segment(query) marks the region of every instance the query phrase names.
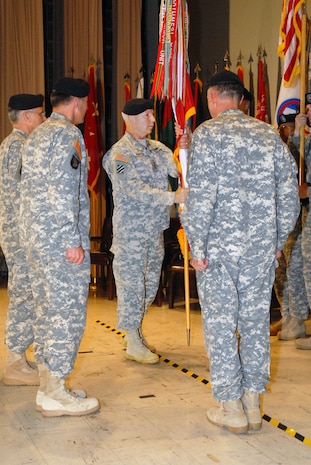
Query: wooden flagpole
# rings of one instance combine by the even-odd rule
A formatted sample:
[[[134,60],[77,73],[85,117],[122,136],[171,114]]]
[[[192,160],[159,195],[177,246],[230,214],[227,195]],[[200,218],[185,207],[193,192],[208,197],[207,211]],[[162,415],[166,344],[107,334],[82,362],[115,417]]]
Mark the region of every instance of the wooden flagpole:
[[[306,83],[306,48],[307,26],[307,21],[306,6],[305,1],[302,5],[302,26],[301,47],[300,70],[300,78],[301,82],[300,89],[300,112],[305,114],[305,105]],[[305,181],[304,166],[304,155],[305,137],[304,130],[305,132],[304,124],[300,129],[300,143],[299,150],[300,154],[299,165],[299,186],[303,185]]]
[[[189,259],[188,242],[186,234],[184,229],[183,253],[184,263],[184,282],[185,302],[186,320],[186,324],[187,344],[190,345],[190,296],[189,273]],[[179,149],[179,159],[181,167],[181,186],[184,188],[188,188],[188,184],[186,180],[187,173],[188,155],[188,149]],[[173,110],[175,114],[175,108],[173,104]],[[184,208],[181,204],[180,209]],[[184,128],[185,133],[187,128]]]
[[[186,321],[187,343],[189,347],[190,344],[190,296],[189,275],[189,262],[188,241],[186,235],[184,237],[184,254],[183,252],[184,258],[184,279],[185,299]]]

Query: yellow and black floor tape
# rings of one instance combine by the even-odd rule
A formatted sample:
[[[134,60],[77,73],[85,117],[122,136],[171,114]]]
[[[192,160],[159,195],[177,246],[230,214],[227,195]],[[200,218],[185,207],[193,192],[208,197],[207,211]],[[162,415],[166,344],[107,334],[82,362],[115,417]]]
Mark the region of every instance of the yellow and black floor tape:
[[[290,436],[300,441],[310,447],[311,447],[311,439],[308,438],[295,431],[294,429],[290,428],[267,415],[263,413],[262,418],[267,422],[281,430]],[[172,367],[177,369],[188,376],[200,382],[205,385],[210,385],[210,381],[196,374],[176,363],[159,354],[160,361],[161,361]],[[99,320],[95,322],[102,326],[120,336],[124,338],[124,333]]]

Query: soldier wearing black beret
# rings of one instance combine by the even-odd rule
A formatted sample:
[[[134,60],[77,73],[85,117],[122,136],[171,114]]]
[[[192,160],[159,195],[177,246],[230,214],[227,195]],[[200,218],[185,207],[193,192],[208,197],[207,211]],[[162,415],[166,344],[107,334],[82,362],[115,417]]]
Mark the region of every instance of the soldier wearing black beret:
[[[89,198],[87,188],[88,164],[83,136],[77,125],[83,122],[87,108],[87,101],[89,86],[85,80],[65,77],[55,81],[50,98],[53,111],[47,121],[33,132],[27,142],[24,153],[25,161],[22,174],[21,231],[21,240],[25,243],[28,262],[31,270],[36,312],[38,317],[36,324],[35,358],[38,364],[40,383],[36,398],[36,408],[41,411],[43,416],[50,417],[65,415],[84,415],[98,410],[101,406],[96,398],[78,397],[66,388],[66,379],[73,369],[79,345],[84,331],[90,272],[89,211]]]
[[[278,116],[277,120],[278,126],[278,128],[280,136],[285,143],[287,143],[288,139],[289,136],[294,132],[295,124],[295,119],[297,115],[297,113],[286,113]]]
[[[145,339],[142,330],[144,317],[155,298],[158,289],[164,253],[163,232],[169,225],[169,206],[184,201],[187,194],[187,189],[179,189],[175,192],[169,191],[168,176],[178,177],[177,169],[171,150],[160,142],[149,139],[155,122],[152,100],[137,98],[126,101],[122,112],[122,116],[126,125],[126,132],[103,158],[103,165],[112,183],[114,204],[113,219],[113,241],[111,250],[114,254],[113,266],[118,298],[118,328],[125,332],[126,358],[145,364],[159,363],[159,357]]]
[[[13,128],[12,132],[4,139],[0,147],[0,242],[5,257],[9,275],[8,286],[8,291],[10,298],[6,321],[6,336],[5,341],[7,348],[7,362],[4,370],[3,381],[5,385],[34,385],[39,383],[38,372],[31,367],[26,360],[25,351],[33,341],[34,337],[33,327],[35,319],[34,305],[29,278],[28,267],[24,247],[20,244],[19,237],[20,211],[20,182],[22,166],[22,151],[28,135],[46,119],[43,104],[44,98],[42,94],[33,94],[23,93],[12,95],[8,100],[8,116]]]
[[[243,83],[235,73],[225,70],[212,77],[208,85],[207,96],[208,106],[212,119],[201,124],[193,133],[187,177],[189,188],[189,195],[182,210],[181,219],[191,250],[191,263],[196,272],[205,341],[210,363],[210,373],[213,396],[221,405],[207,410],[207,419],[215,425],[225,427],[235,433],[261,429],[260,394],[264,392],[269,381],[270,347],[269,332],[271,293],[273,284],[276,258],[280,256],[288,235],[295,225],[299,212],[299,203],[295,160],[272,126],[243,113],[239,108],[244,90]]]

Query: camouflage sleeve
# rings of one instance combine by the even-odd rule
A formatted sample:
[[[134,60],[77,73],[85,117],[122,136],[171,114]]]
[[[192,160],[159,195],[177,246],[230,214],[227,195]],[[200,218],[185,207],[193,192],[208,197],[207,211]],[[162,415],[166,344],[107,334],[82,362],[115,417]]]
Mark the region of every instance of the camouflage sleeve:
[[[310,185],[311,181],[311,135],[310,135],[306,137],[305,142],[304,152],[306,171],[307,169],[306,178],[307,181]]]
[[[10,146],[8,153],[7,164],[7,176],[6,183],[11,193],[11,203],[10,207],[13,208],[15,218],[19,218],[20,214],[20,191],[21,169],[21,158],[22,150],[25,142],[17,138]]]
[[[305,138],[304,145],[304,161],[307,173],[306,174],[306,181],[311,184],[311,135],[309,135]],[[288,140],[288,146],[291,152],[294,148],[295,149],[299,157],[300,141],[300,136],[295,136],[291,135]]]
[[[163,144],[160,145],[163,147],[163,155],[165,156],[168,169],[168,175],[172,177],[173,178],[177,178],[178,176],[178,172],[177,165],[174,159],[174,156],[171,150]]]
[[[80,222],[84,223],[86,228],[87,223],[88,209],[84,192],[87,187],[82,185],[86,182],[84,172],[86,155],[82,149],[78,135],[73,133],[68,134],[68,131],[63,131],[58,137],[51,155],[50,170],[50,182],[48,188],[48,193],[51,207],[61,235],[64,247],[69,248],[77,247],[83,244],[83,233]]]
[[[82,154],[81,167],[81,174],[79,198],[79,227],[81,240],[84,251],[90,250],[90,199],[88,189],[87,187],[88,183],[88,164],[86,150],[83,138],[81,134],[80,142]]]
[[[286,145],[280,142],[275,149],[275,170],[276,192],[277,227],[278,232],[277,249],[282,250],[283,249],[289,233],[293,230],[300,212],[300,202],[298,193],[297,170],[296,162],[286,146]]]
[[[206,138],[198,138],[195,132],[193,138],[187,178],[190,188],[189,195],[183,209],[181,217],[182,223],[185,229],[191,249],[191,254],[192,258],[199,260],[206,258],[207,246],[207,235],[213,216],[213,210],[216,200],[217,186],[218,182],[217,177],[217,173],[210,143],[209,145]]]

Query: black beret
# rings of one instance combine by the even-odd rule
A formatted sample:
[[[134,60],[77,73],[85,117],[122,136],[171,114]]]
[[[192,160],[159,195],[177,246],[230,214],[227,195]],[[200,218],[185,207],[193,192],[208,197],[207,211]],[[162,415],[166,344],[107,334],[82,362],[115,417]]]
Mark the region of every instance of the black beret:
[[[305,102],[306,104],[310,104],[311,102],[311,93],[307,93],[305,96]]]
[[[235,84],[241,86],[243,92],[244,87],[242,82],[238,75],[232,72],[227,70],[224,70],[212,76],[210,80],[207,84],[207,88],[208,88],[220,85],[230,85]]]
[[[294,123],[297,113],[289,113],[287,114],[282,114],[278,116],[278,126],[282,125],[280,124],[290,123]]]
[[[74,78],[68,77],[64,77],[57,80],[53,87],[53,91],[59,94],[65,94],[63,95],[73,96],[81,98],[86,97],[89,93],[90,88],[88,83],[83,79]]]
[[[152,109],[154,108],[154,104],[152,99],[149,100],[141,98],[136,98],[126,101],[126,102],[123,109],[123,113],[129,115],[137,115],[141,113],[142,113],[148,109]]]
[[[35,108],[40,107],[43,105],[44,97],[41,93],[36,95],[32,94],[17,94],[12,96],[11,96],[8,103],[8,109],[11,110],[27,110]]]

